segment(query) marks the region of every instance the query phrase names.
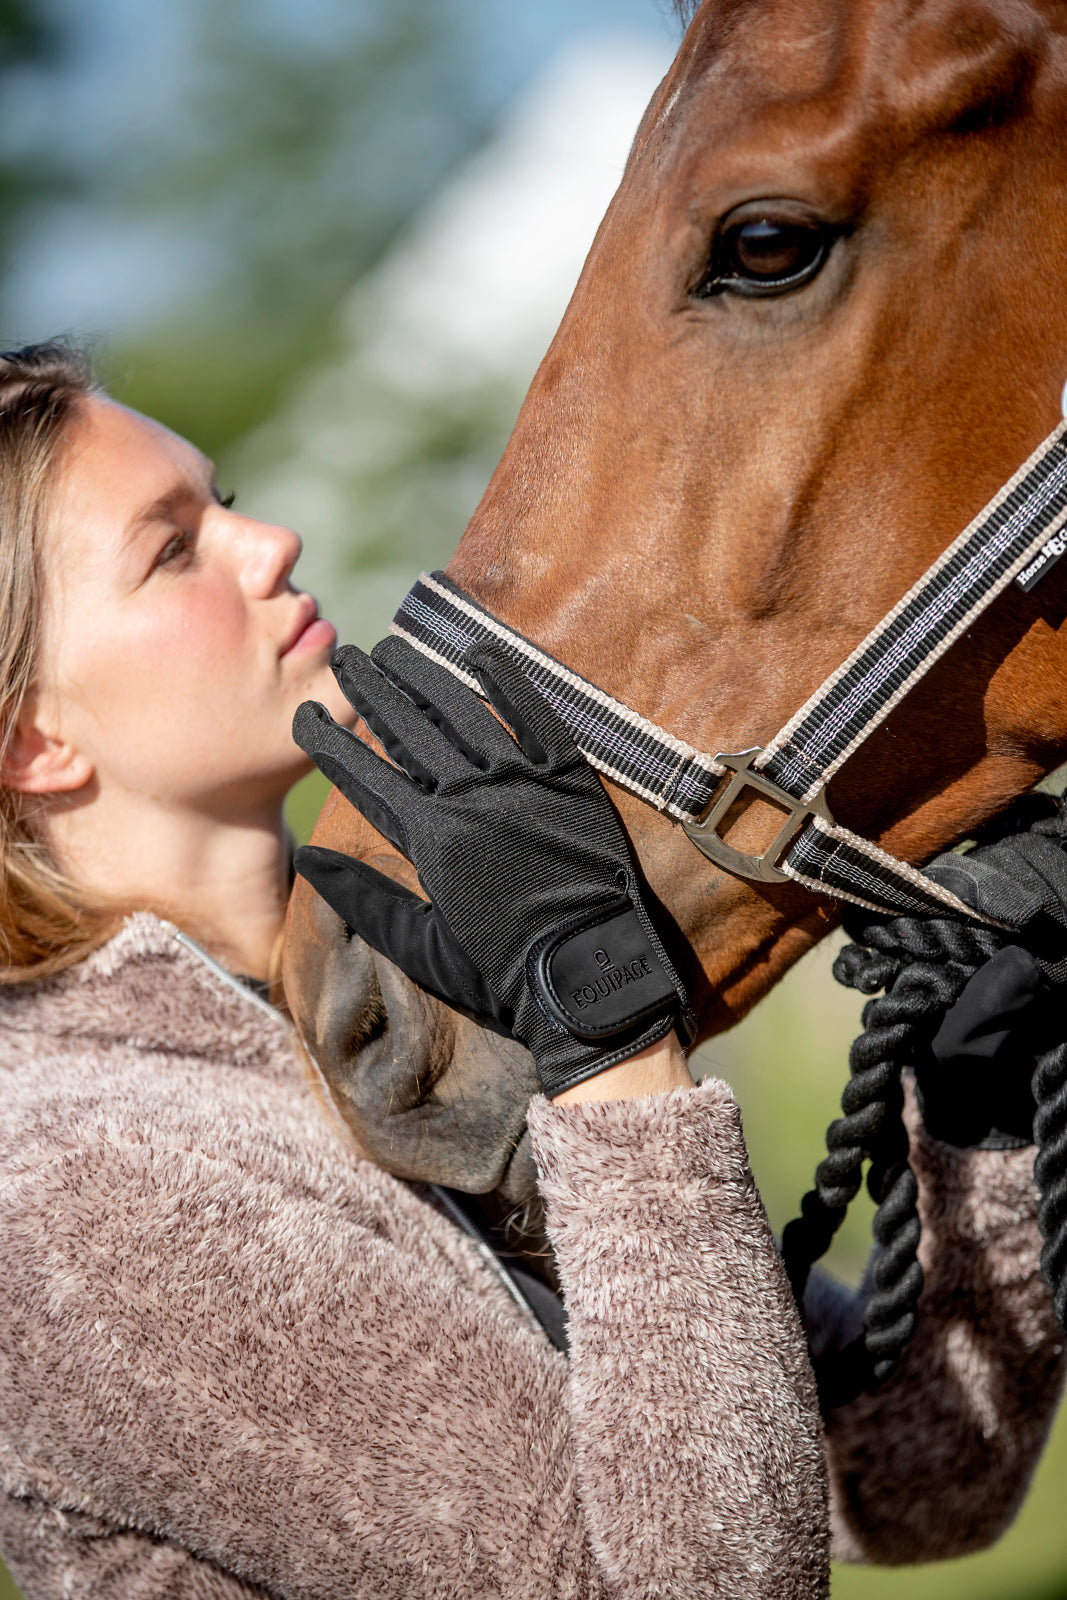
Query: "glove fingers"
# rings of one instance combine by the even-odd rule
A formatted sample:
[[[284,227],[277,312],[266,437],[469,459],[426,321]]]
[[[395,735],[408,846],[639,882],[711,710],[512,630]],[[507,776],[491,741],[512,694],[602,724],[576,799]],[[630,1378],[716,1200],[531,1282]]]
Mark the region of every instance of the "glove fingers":
[[[308,845],[295,851],[294,866],[354,933],[407,974],[416,984],[448,1003],[499,1023],[499,1008],[479,973],[430,903],[366,864],[335,851]]]
[[[560,716],[527,677],[515,659],[500,646],[482,644],[469,658],[471,669],[478,678],[489,701],[511,730],[516,741],[530,762],[537,766],[573,761],[578,752],[572,735]]]
[[[989,847],[984,851],[974,851],[964,855],[948,852],[936,858],[925,870],[930,877],[980,913],[1011,927],[1023,927],[1041,910],[1042,898],[1031,883],[1025,882],[1016,862],[1013,869],[1005,870],[995,859],[995,847]]]
[[[381,742],[388,755],[423,791],[432,792],[444,781],[457,780],[469,775],[468,765],[454,745],[425,713],[357,646],[345,646],[334,654],[332,666],[338,682],[346,696]]]
[[[416,649],[404,639],[391,635],[374,646],[372,660],[421,710],[474,767],[482,771],[515,759],[514,743],[497,719],[487,709],[477,692],[472,691],[449,670]]]
[[[403,775],[372,751],[352,733],[335,722],[320,704],[308,701],[298,707],[293,724],[293,739],[345,798],[384,836],[406,855],[411,856],[406,830],[401,818],[415,804],[420,791]]]

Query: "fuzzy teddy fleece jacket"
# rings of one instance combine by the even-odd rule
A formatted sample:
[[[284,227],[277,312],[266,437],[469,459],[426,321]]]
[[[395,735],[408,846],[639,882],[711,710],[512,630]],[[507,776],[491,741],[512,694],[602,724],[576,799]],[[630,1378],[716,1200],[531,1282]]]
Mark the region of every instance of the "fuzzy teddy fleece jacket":
[[[96,955],[62,976],[0,995],[0,1547],[29,1600],[234,1600],[252,1596],[428,1600],[643,1597],[803,1600],[827,1594],[830,1514],[839,1553],[858,1560],[924,1560],[987,1544],[1012,1518],[1039,1453],[1059,1391],[1062,1353],[1038,1264],[1028,1153],[961,1153],[915,1136],[926,1227],[924,1317],[901,1375],[819,1425],[805,1343],[749,1168],[735,1102],[724,1083],[631,1103],[531,1108],[530,1125],[570,1319],[569,1361],[526,1319],[477,1245],[410,1187],[355,1156],[331,1124],[309,1085],[286,1020],[210,963],[169,924],[138,915]],[[811,1297],[811,1337],[820,1344],[849,1337],[856,1304],[824,1281]]]

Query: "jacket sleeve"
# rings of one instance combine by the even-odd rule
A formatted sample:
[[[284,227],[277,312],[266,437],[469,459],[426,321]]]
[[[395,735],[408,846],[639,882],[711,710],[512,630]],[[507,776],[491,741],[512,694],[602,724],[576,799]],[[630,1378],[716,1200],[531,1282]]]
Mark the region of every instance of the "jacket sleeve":
[[[801,1336],[746,1162],[735,1104],[724,1085],[617,1107],[536,1107],[532,1119],[567,1290],[576,1353],[569,1365],[541,1337],[441,1267],[440,1250],[411,1229],[367,1226],[341,1193],[330,1206],[309,1185],[266,1183],[262,1171],[190,1148],[90,1142],[13,1178],[0,1197],[11,1333],[0,1350],[0,1390],[6,1415],[0,1465],[7,1493],[142,1539],[143,1557],[119,1569],[137,1574],[107,1590],[119,1600],[223,1593],[208,1573],[294,1600],[457,1600],[466,1595],[587,1600],[671,1593],[673,1600],[803,1600],[827,1594],[825,1485],[821,1441]]]
[[[1064,1383],[1063,1339],[1041,1271],[1032,1149],[1009,1151],[960,1150],[930,1138],[923,1129],[909,1088],[911,1159],[919,1181],[924,1281],[918,1325],[896,1376],[881,1389],[831,1413],[827,1420],[834,1557],[888,1565],[949,1559],[986,1548],[1006,1530],[1018,1512],[1048,1434]],[[821,1280],[806,1304],[814,1347],[843,1343],[859,1328],[861,1299]]]
[[[825,1491],[812,1376],[795,1307],[749,1169],[736,1105],[726,1085],[710,1079],[700,1090],[617,1104],[588,1104],[561,1109],[536,1101],[530,1119],[552,1238],[568,1308],[571,1363],[569,1404],[588,1535],[612,1594],[788,1598],[825,1593],[827,1574]]]

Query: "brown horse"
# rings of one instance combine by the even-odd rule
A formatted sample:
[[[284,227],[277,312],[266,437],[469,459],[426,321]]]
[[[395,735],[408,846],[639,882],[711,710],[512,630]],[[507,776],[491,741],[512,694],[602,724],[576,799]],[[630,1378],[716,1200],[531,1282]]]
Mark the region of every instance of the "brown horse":
[[[1062,0],[704,0],[639,129],[619,191],[600,229],[564,321],[536,377],[504,457],[448,568],[449,576],[509,624],[628,705],[703,751],[738,750],[767,741],[994,493],[1057,421],[1067,362],[1067,9]],[[359,1144],[392,1171],[518,1201],[533,1185],[522,1131],[534,1078],[526,1054],[432,1000],[356,939],[306,886],[298,884],[290,914],[284,982],[300,1028]],[[1004,594],[834,778],[830,795],[837,820],[916,864],[968,834],[1067,755],[1067,561],[1030,594]],[[704,1036],[733,1025],[835,921],[835,905],[792,884],[755,884],[717,871],[669,819],[609,785],[649,883],[690,950],[689,980]],[[336,795],[324,810],[314,840],[365,859],[414,886],[411,867]],[[736,818],[730,843],[758,850],[781,819],[758,800]]]

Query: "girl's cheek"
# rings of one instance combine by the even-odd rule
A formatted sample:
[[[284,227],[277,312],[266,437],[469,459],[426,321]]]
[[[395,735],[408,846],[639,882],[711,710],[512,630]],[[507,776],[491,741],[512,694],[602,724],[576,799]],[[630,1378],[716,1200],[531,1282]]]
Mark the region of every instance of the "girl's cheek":
[[[167,668],[168,672],[183,671],[195,678],[205,671],[221,673],[229,659],[239,665],[247,644],[248,611],[241,596],[223,586],[186,586],[180,589],[177,585],[166,601],[150,608],[139,620],[137,654],[144,650],[157,657],[162,649],[168,655]]]
[[[183,593],[176,588],[143,606],[87,603],[80,618],[58,618],[62,648],[52,663],[60,690],[73,691],[79,700],[98,707],[109,720],[149,714],[160,701],[175,709],[199,692],[220,690],[237,678],[248,684],[248,610],[223,589],[186,589]]]

